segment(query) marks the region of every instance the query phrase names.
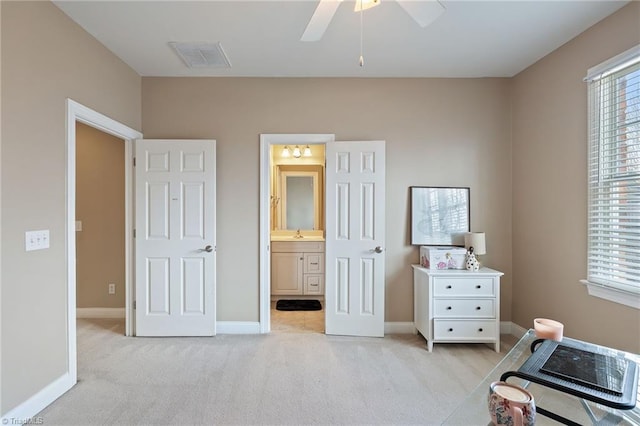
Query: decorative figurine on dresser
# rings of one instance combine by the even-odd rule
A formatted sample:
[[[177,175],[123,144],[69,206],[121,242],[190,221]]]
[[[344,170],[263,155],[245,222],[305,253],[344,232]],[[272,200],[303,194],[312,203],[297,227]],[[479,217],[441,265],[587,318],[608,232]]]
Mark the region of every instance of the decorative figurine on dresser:
[[[469,232],[464,235],[465,247],[467,248],[466,257],[466,269],[470,271],[478,271],[480,267],[480,263],[476,256],[486,254],[485,234],[482,232]]]
[[[475,256],[473,247],[470,247],[467,252],[466,255],[466,269],[469,271],[478,271],[480,266],[478,261]]]

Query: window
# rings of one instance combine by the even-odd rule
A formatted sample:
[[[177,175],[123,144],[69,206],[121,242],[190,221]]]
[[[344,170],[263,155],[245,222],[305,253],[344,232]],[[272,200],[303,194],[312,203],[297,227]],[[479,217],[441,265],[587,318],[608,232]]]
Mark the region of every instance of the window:
[[[588,271],[586,283],[591,294],[640,308],[640,45],[590,70],[587,77],[589,102],[588,246]]]

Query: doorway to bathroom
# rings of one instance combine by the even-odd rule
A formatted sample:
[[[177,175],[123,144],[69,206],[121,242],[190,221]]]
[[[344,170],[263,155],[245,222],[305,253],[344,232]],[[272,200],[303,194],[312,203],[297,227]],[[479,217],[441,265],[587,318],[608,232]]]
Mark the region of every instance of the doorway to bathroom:
[[[305,289],[321,288],[324,299],[325,334],[376,337],[384,337],[385,251],[385,140],[335,142],[333,135],[260,134],[260,331],[265,334],[271,331],[271,298],[274,287],[286,291],[296,290],[295,296],[305,295]],[[318,144],[324,145],[326,163],[323,170],[324,188],[324,223],[322,231],[312,229],[306,230],[300,228],[272,230],[274,204],[283,202],[272,189],[278,179],[274,165],[272,145],[282,145],[282,151],[289,150],[290,155],[301,153],[303,149]],[[282,267],[271,261],[279,252]],[[280,274],[288,278],[278,279],[278,270],[287,271]],[[280,211],[287,212],[283,204]]]
[[[271,175],[269,189],[270,211],[269,231],[270,247],[270,330],[274,333],[308,332],[325,333],[325,221],[324,217],[325,203],[324,177],[325,157],[325,144],[304,144],[298,141],[291,144],[274,144],[270,146],[269,156]]]
[[[262,333],[275,332],[324,332],[325,317],[324,292],[324,268],[325,258],[324,225],[324,183],[325,143],[335,140],[333,134],[262,134],[261,139],[261,185],[260,244],[267,249],[260,251],[260,328]],[[318,310],[298,310],[292,300],[308,301],[317,300],[322,307]],[[279,300],[294,306],[281,308],[286,310],[277,309]]]

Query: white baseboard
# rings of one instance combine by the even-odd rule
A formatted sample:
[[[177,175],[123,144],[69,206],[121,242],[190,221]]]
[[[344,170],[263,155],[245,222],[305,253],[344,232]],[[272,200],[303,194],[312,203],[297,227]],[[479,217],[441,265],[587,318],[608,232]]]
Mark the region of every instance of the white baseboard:
[[[384,334],[413,334],[415,329],[413,322],[384,322]]]
[[[236,321],[216,321],[216,334],[260,334],[260,322]]]
[[[75,384],[68,372],[45,387],[34,395],[5,414],[1,419],[2,425],[12,425],[28,423],[31,424],[42,424],[41,418],[31,419],[67,391],[72,388]]]
[[[522,327],[515,323],[511,322],[511,327],[510,334],[511,334],[519,338],[523,337],[526,333],[527,333],[528,329]]]
[[[236,321],[218,321],[216,325],[216,334],[260,334],[260,322]],[[384,334],[413,334],[415,330],[413,322],[384,322]],[[523,336],[527,330],[509,321],[504,321],[500,323],[500,334],[511,334],[519,338]]]
[[[76,318],[102,318],[125,319],[125,308],[101,308],[96,307],[92,308],[76,308]]]

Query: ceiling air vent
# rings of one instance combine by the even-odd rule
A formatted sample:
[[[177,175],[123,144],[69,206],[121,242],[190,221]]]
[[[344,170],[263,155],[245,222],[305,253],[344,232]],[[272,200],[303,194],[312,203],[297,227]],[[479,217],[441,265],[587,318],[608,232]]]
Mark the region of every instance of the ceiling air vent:
[[[188,43],[170,42],[171,45],[189,68],[230,68],[231,65],[219,42],[215,43]]]

